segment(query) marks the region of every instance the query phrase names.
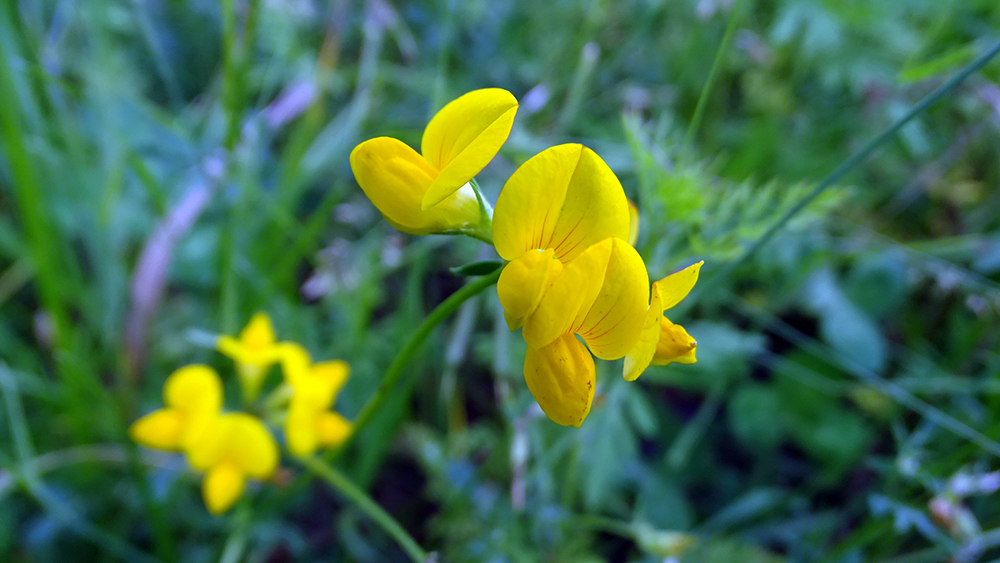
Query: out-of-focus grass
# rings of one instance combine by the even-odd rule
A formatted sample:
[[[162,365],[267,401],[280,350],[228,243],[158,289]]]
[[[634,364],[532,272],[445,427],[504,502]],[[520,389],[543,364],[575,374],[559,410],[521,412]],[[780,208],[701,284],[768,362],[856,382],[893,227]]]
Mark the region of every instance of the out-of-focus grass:
[[[358,438],[342,468],[442,561],[746,561],[897,562],[996,559],[1000,520],[996,505],[998,292],[1000,268],[997,62],[987,66],[811,204],[746,262],[727,268],[839,163],[996,40],[1000,11],[991,1],[846,3],[799,0],[743,1],[729,48],[722,52],[699,127],[688,128],[731,15],[731,2],[309,2],[298,0],[228,2],[12,1],[0,7],[0,424],[0,554],[10,561],[215,560],[245,547],[248,560],[403,560],[403,553],[348,505],[318,485],[292,490],[270,482],[249,495],[235,516],[211,518],[201,505],[194,476],[174,457],[150,457],[127,443],[125,425],[159,404],[163,379],[179,365],[204,361],[227,373],[227,396],[237,397],[231,370],[211,348],[211,334],[235,331],[258,309],[272,314],[281,338],[303,342],[317,358],[344,358],[354,372],[337,408],[355,417],[413,327],[462,283],[448,268],[488,257],[475,241],[402,236],[384,224],[353,183],[346,157],[358,140],[392,134],[415,146],[427,118],[450,98],[476,87],[504,86],[522,101],[514,131],[500,157],[477,178],[492,200],[516,165],[551,143],[583,141],[608,160],[644,213],[639,247],[654,279],[703,257],[706,277],[728,272],[670,312],[699,340],[699,364],[652,369],[636,384],[625,384],[604,364],[594,411],[580,430],[558,428],[539,414],[520,377],[523,343],[505,330],[493,296],[471,301],[449,326],[438,330],[410,367],[419,382]]]

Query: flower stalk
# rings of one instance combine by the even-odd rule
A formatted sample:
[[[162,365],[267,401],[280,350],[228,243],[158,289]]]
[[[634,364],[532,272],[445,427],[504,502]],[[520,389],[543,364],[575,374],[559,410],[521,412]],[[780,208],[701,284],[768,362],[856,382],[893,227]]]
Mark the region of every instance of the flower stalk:
[[[303,466],[315,476],[321,478],[339,492],[376,523],[395,540],[413,561],[417,563],[422,563],[428,560],[429,556],[398,522],[346,476],[316,457],[307,457],[300,460]]]

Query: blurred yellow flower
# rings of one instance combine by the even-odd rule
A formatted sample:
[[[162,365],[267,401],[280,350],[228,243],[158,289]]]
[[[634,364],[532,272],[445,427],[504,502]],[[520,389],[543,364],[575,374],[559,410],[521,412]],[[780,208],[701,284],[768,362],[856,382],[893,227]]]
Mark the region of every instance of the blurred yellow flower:
[[[216,347],[223,354],[229,357],[235,362],[245,400],[249,404],[256,400],[268,371],[279,359],[279,350],[271,321],[267,314],[260,312],[255,315],[241,332],[238,339],[228,335],[220,335],[216,341]]]
[[[476,193],[468,182],[494,158],[509,134],[518,105],[514,96],[504,89],[492,88],[472,91],[452,101],[433,117],[422,135],[421,154],[397,139],[388,137],[373,138],[360,144],[350,154],[351,168],[360,187],[389,223],[401,231],[417,235],[464,230],[480,230],[488,227]]]
[[[218,514],[228,509],[241,496],[247,477],[265,479],[274,472],[278,461],[277,445],[263,423],[251,415],[222,413],[223,391],[220,379],[215,371],[205,365],[191,365],[179,369],[169,376],[164,387],[164,407],[137,420],[129,429],[130,437],[137,443],[152,448],[184,452],[193,467],[206,473],[203,485],[203,494],[206,505],[213,514]]]
[[[285,423],[285,437],[290,453],[300,457],[309,456],[321,447],[336,447],[345,441],[352,431],[352,424],[345,418],[331,409],[338,393],[349,377],[350,367],[345,361],[335,360],[312,364],[307,351],[300,344],[288,343],[283,346],[282,364],[286,381],[292,390]]]
[[[697,343],[681,326],[673,323],[664,316],[663,312],[680,302],[692,289],[697,281],[700,270],[703,265],[702,261],[653,283],[651,301],[647,311],[639,339],[634,348],[626,355],[623,373],[625,380],[633,381],[650,365],[666,365],[674,362],[688,364],[695,364]]]
[[[186,453],[191,466],[205,473],[202,488],[204,502],[211,513],[217,515],[229,509],[243,493],[247,479],[251,477],[262,480],[269,478],[277,468],[279,457],[278,447],[274,439],[262,422],[255,417],[244,413],[227,413],[216,417],[202,434],[188,446]]]
[[[223,404],[223,390],[220,378],[212,368],[204,365],[190,365],[181,368],[172,373],[165,382],[163,393],[165,407],[149,414],[134,422],[129,429],[130,438],[137,443],[152,448],[173,451],[183,451],[186,446],[199,437],[219,414]]]
[[[510,330],[523,327],[522,334],[528,346],[524,369],[527,386],[547,416],[558,424],[579,426],[589,412],[595,391],[595,368],[591,353],[601,359],[621,359],[635,346],[643,327],[649,296],[648,276],[641,258],[628,242],[631,219],[628,202],[615,175],[593,151],[580,145],[562,145],[548,149],[526,162],[511,176],[500,195],[494,217],[494,241],[499,254],[510,262],[499,276],[497,290]]]

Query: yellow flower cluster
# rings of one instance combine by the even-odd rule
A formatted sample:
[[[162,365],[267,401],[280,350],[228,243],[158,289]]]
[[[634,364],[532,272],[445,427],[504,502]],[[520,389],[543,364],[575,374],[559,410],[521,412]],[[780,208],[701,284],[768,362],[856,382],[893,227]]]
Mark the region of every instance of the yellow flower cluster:
[[[268,480],[277,469],[280,456],[277,443],[263,421],[247,413],[223,411],[224,398],[222,381],[214,369],[204,365],[189,365],[176,370],[166,380],[163,393],[165,406],[135,421],[128,432],[134,441],[147,447],[184,453],[193,468],[205,474],[202,486],[203,500],[211,513],[219,514],[229,509],[241,496],[249,478]],[[295,342],[277,342],[271,322],[265,313],[257,313],[237,338],[225,334],[217,339],[217,349],[234,360],[246,405],[253,405],[259,395],[265,378],[272,366],[281,363],[284,381],[264,403],[272,409],[269,418],[282,424],[287,448],[294,456],[307,457],[321,447],[336,447],[345,441],[352,431],[351,423],[331,409],[337,394],[349,377],[349,365],[340,360],[314,363],[305,348]]]
[[[527,386],[547,416],[558,424],[580,426],[591,408],[595,387],[595,367],[592,355],[605,360],[624,358],[624,379],[635,380],[650,364],[694,363],[697,343],[681,326],[673,324],[662,313],[682,300],[696,283],[701,262],[651,284],[643,260],[632,246],[638,231],[638,211],[632,206],[615,174],[594,151],[577,143],[548,148],[522,164],[507,181],[498,198],[494,215],[471,180],[497,153],[510,132],[518,104],[512,94],[499,88],[473,91],[447,104],[430,122],[423,135],[420,154],[396,139],[380,137],[359,144],[351,154],[351,165],[358,184],[391,225],[409,234],[462,233],[484,238],[481,233],[490,233],[498,254],[507,261],[496,286],[509,330],[520,329],[528,346],[524,368]]]

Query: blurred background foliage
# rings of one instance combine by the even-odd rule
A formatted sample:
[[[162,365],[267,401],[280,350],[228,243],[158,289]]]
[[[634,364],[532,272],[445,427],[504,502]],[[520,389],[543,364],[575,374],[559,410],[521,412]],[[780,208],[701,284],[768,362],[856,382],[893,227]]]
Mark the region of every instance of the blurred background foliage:
[[[337,410],[354,417],[414,325],[464,282],[448,268],[495,257],[473,240],[399,235],[384,223],[354,183],[346,158],[356,142],[387,134],[414,144],[435,109],[469,89],[505,87],[522,100],[514,131],[500,156],[477,178],[492,201],[515,166],[552,143],[584,142],[608,161],[643,212],[638,246],[654,279],[704,258],[703,281],[671,315],[700,342],[697,365],[652,368],[634,385],[619,380],[617,363],[601,363],[595,408],[581,429],[560,428],[543,417],[522,382],[523,343],[505,329],[494,292],[467,303],[409,365],[419,383],[399,389],[392,407],[362,433],[342,467],[423,544],[446,562],[598,561],[896,563],[992,561],[1000,556],[999,474],[1000,312],[1000,62],[987,65],[800,213],[748,259],[745,251],[845,158],[999,38],[1000,6],[993,0],[628,0],[534,1],[92,0],[9,0],[0,7],[0,442],[0,553],[5,561],[403,561],[406,557],[377,527],[323,485],[285,486],[299,470],[289,459],[280,478],[257,489],[236,513],[213,519],[200,504],[196,478],[178,457],[138,452],[125,437],[126,424],[159,405],[163,379],[178,366],[203,361],[223,370],[229,398],[238,396],[231,369],[211,347],[214,333],[234,333],[259,309],[273,316],[280,338],[303,342],[318,359],[343,358],[354,368]],[[697,129],[689,124],[730,19],[735,23]]]

